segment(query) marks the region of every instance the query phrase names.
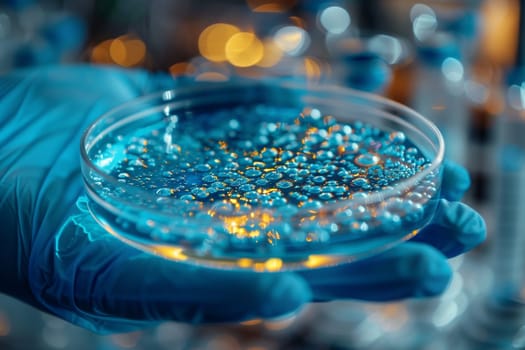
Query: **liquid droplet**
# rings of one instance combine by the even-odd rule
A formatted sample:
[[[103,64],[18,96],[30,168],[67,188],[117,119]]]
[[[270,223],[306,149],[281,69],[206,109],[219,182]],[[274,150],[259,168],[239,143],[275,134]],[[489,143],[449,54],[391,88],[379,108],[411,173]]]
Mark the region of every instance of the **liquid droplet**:
[[[365,153],[360,155],[355,158],[355,161],[356,165],[366,167],[370,167],[379,163],[380,159],[376,154],[369,153]]]

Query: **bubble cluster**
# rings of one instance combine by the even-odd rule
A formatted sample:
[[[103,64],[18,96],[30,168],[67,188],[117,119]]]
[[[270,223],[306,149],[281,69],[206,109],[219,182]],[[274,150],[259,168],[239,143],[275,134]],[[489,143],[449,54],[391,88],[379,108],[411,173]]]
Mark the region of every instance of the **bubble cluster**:
[[[171,231],[205,232],[198,249],[207,250],[225,244],[224,236],[232,236],[237,239],[228,241],[227,245],[245,250],[249,244],[256,246],[263,244],[274,246],[280,241],[310,244],[325,243],[332,238],[347,234],[362,235],[381,227],[384,232],[397,230],[403,223],[421,221],[424,214],[424,206],[437,192],[435,179],[422,182],[406,193],[390,198],[371,207],[364,204],[339,207],[328,215],[321,212],[326,206],[352,199],[366,200],[373,193],[396,188],[396,184],[413,176],[430,165],[430,161],[401,131],[383,129],[361,121],[343,122],[317,109],[299,110],[256,105],[200,113],[192,112],[164,116],[163,122],[141,129],[130,135],[117,135],[114,142],[101,147],[94,156],[94,163],[121,184],[149,192],[146,196],[129,196],[127,202],[154,209],[169,208],[180,220],[162,227],[155,236],[167,240]],[[114,189],[103,190],[108,197],[116,196]],[[117,196],[126,196],[126,191],[122,190]],[[209,239],[208,231],[213,233],[213,240]],[[221,219],[219,226],[213,219]]]
[[[273,109],[261,106],[239,109],[232,113],[220,112],[214,115],[204,113],[190,118],[170,116],[167,128],[150,131],[131,138],[123,146],[123,156],[120,162],[107,171],[124,183],[146,189],[157,196],[205,202],[229,201],[271,208],[289,204],[300,207],[311,201],[332,202],[353,198],[356,192],[376,192],[412,176],[430,163],[424,155],[406,139],[405,135],[399,131],[389,132],[363,122],[341,123],[331,116],[322,114],[318,109],[305,110],[297,115],[285,110],[280,115]],[[104,163],[104,152],[100,153],[98,163]]]

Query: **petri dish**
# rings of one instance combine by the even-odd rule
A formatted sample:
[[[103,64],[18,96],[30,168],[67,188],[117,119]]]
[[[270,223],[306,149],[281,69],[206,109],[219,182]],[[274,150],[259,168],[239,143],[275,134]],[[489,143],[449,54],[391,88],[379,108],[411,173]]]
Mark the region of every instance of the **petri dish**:
[[[318,268],[356,260],[378,253],[414,236],[432,218],[439,193],[444,147],[442,136],[433,124],[411,109],[378,96],[333,86],[308,86],[273,80],[234,80],[226,82],[204,82],[140,98],[108,112],[93,123],[85,132],[81,141],[81,164],[90,213],[104,230],[137,248],[173,260],[219,268],[264,271]]]

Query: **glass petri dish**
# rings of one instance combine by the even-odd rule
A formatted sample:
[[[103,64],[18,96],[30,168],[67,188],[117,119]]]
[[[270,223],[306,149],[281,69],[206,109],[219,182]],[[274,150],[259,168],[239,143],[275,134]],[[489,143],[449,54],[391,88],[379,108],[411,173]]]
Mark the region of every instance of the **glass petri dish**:
[[[434,125],[413,110],[384,98],[343,88],[326,86],[308,87],[285,82],[256,80],[202,83],[144,97],[114,109],[96,120],[85,132],[81,141],[82,173],[87,194],[89,211],[104,230],[131,245],[169,259],[211,267],[265,271],[317,268],[355,260],[378,253],[414,236],[432,218],[439,193],[444,147],[442,136]]]

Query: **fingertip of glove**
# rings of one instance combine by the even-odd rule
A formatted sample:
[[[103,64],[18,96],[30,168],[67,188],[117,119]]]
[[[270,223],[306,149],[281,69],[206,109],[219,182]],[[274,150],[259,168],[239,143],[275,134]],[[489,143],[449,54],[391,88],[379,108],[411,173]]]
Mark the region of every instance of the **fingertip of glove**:
[[[446,161],[444,165],[444,171],[442,187],[442,195],[445,199],[456,201],[461,199],[465,193],[471,186],[471,179],[469,174],[467,170],[462,166],[456,163],[450,161]]]
[[[444,223],[448,228],[460,231],[460,234],[456,235],[456,240],[463,245],[464,250],[470,250],[484,241],[486,237],[486,225],[482,216],[477,212],[464,203],[458,202],[448,202],[443,199],[440,203],[440,209],[443,213]]]
[[[447,287],[452,275],[452,270],[445,257],[437,250],[429,246],[421,244],[416,244],[410,247],[411,243],[407,243],[408,249],[405,253],[405,257],[401,260],[397,271],[403,283],[407,283],[412,285],[411,292],[413,297],[429,297],[441,294]]]
[[[265,279],[262,287],[261,294],[262,298],[259,307],[257,316],[266,319],[274,319],[290,315],[298,311],[301,307],[312,299],[312,293],[306,281],[296,274],[287,273],[281,274],[269,274]]]

